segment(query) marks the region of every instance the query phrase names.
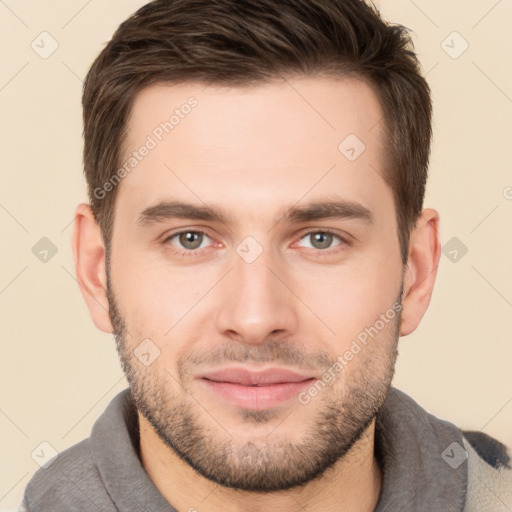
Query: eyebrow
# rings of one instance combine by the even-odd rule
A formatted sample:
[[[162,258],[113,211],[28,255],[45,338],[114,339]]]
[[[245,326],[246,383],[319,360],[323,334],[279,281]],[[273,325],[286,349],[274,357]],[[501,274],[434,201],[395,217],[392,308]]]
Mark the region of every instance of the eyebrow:
[[[343,200],[329,200],[312,202],[301,206],[294,206],[288,207],[280,218],[276,219],[276,222],[297,223],[327,219],[357,219],[369,224],[373,223],[374,219],[370,210],[361,204],[356,202]],[[142,211],[137,221],[140,225],[145,226],[159,223],[176,218],[190,219],[228,224],[228,217],[220,211],[211,207],[171,200],[161,202]]]

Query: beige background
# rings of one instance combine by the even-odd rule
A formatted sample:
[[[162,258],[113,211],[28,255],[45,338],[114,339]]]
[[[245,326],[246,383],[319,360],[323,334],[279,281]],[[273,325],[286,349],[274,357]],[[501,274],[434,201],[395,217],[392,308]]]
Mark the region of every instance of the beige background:
[[[2,231],[2,263],[0,267],[1,354],[0,383],[0,511],[16,508],[26,484],[38,466],[30,455],[44,441],[60,451],[88,436],[92,425],[114,395],[127,385],[119,365],[112,337],[101,333],[93,326],[75,280],[70,240],[74,206],[87,198],[81,166],[81,86],[89,65],[120,22],[145,0],[51,0],[0,0],[1,45],[0,94],[2,151],[1,156],[0,223]],[[455,262],[443,254],[431,307],[416,333],[402,339],[395,385],[414,397],[427,410],[464,428],[480,429],[512,445],[512,174],[510,166],[512,149],[512,56],[512,1],[381,0],[379,4],[387,18],[407,26],[413,31],[416,48],[432,88],[435,110],[435,137],[426,205],[440,210],[442,245],[455,236],[469,250]],[[51,34],[60,47],[45,60],[30,47],[43,30]],[[59,251],[44,264],[32,252],[32,247],[43,237],[49,238]],[[46,38],[45,50],[52,48]]]

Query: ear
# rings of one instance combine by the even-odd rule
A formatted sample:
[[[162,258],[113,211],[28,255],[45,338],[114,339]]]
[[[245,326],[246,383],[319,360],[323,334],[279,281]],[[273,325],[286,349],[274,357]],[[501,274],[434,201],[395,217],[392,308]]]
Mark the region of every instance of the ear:
[[[75,211],[72,245],[76,274],[80,289],[88,307],[94,324],[101,330],[108,333],[114,332],[110,319],[106,289],[105,254],[105,246],[100,228],[88,204],[79,204]]]
[[[400,332],[400,336],[406,336],[416,329],[424,315],[429,305],[438,268],[441,252],[439,233],[439,216],[437,211],[432,209],[424,209],[410,238],[408,262],[405,269],[403,303]]]

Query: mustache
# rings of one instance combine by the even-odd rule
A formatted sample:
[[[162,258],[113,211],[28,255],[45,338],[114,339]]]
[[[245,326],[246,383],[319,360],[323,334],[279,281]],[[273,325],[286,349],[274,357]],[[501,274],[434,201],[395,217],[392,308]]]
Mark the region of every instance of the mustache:
[[[222,345],[206,352],[191,352],[179,359],[177,366],[180,377],[184,377],[189,374],[192,368],[201,365],[211,367],[220,366],[226,363],[275,363],[307,370],[327,369],[337,361],[322,351],[306,351],[294,342],[285,342],[277,339],[261,345],[245,345],[241,343],[237,344]]]

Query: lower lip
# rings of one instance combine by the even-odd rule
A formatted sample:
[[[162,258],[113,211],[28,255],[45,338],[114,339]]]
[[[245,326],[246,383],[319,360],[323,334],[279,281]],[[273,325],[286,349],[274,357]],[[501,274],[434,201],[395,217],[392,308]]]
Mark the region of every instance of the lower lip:
[[[292,398],[297,398],[298,394],[305,388],[311,385],[316,380],[313,378],[298,382],[291,382],[262,386],[247,386],[238,384],[223,382],[218,382],[205,379],[200,379],[208,388],[224,399],[232,404],[242,408],[256,410],[267,409],[278,405]]]

